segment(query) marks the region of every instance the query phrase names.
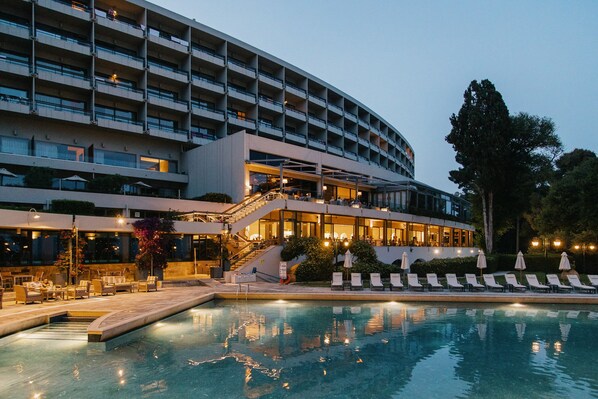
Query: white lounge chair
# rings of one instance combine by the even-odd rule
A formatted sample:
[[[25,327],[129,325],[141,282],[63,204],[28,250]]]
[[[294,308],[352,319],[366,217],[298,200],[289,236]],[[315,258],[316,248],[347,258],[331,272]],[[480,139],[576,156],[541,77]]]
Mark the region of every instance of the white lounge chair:
[[[552,287],[554,291],[559,292],[568,292],[572,291],[573,287],[570,286],[562,283],[556,274],[547,274],[546,276],[548,283],[548,285]]]
[[[384,286],[382,282],[380,277],[380,273],[370,273],[370,289],[373,290],[379,290],[384,291]]]
[[[490,274],[483,274],[483,279],[487,289],[490,290],[496,291],[500,291],[504,292],[505,291],[505,287],[495,282],[494,275]]]
[[[351,273],[351,284],[350,289],[353,290],[362,290],[363,288],[361,273]]]
[[[390,276],[390,290],[392,291],[396,289],[401,290],[405,289],[401,279],[401,275],[398,273],[391,273]]]
[[[518,282],[515,275],[513,274],[506,274],[505,277],[506,282],[508,287],[510,291],[516,291],[514,290],[521,291],[526,291],[527,289],[526,287]]]
[[[438,290],[442,291],[444,288],[438,281],[438,279],[436,273],[427,273],[426,277],[427,281],[428,288],[430,291],[434,290]]]
[[[526,274],[526,279],[530,290],[535,291],[539,291],[550,292],[551,289],[550,286],[539,283],[539,282],[536,275],[534,274]]]
[[[342,272],[333,272],[332,276],[331,287],[332,290],[342,290],[344,289],[343,285],[343,281]]]
[[[449,291],[456,289],[463,291],[465,290],[465,286],[459,283],[457,279],[456,274],[446,274],[447,284]]]
[[[485,286],[481,284],[478,283],[477,277],[473,274],[465,274],[466,282],[468,286],[470,291],[476,290],[483,291],[485,290]]]
[[[577,291],[579,291],[591,293],[596,293],[597,289],[594,287],[582,284],[579,278],[579,276],[575,275],[567,275],[569,282],[573,288]]]
[[[408,285],[409,289],[421,290],[421,291],[425,290],[423,285],[419,283],[419,280],[417,274],[413,273],[409,273],[408,276]]]
[[[598,288],[598,275],[587,275],[588,278],[590,282],[590,285],[596,288]]]

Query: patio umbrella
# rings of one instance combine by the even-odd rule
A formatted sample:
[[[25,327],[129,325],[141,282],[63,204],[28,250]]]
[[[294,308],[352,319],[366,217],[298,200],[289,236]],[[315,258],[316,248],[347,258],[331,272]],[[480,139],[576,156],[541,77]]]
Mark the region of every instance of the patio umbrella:
[[[351,270],[352,266],[352,255],[350,251],[351,250],[347,250],[345,254],[343,265],[343,266],[346,271],[347,275],[347,280],[348,278],[348,273],[350,268]]]
[[[403,251],[402,255],[401,264],[401,269],[405,272],[403,273],[408,273],[410,269],[410,265],[407,253]]]
[[[567,271],[571,270],[571,266],[566,252],[562,252],[561,257],[561,259],[559,265],[559,270],[563,271]]]
[[[153,187],[148,184],[147,184],[142,181],[138,181],[134,183],[131,184],[134,185],[145,188],[151,188]]]
[[[478,334],[481,341],[485,341],[487,333],[487,324],[485,323],[478,323],[480,324],[476,324]]]
[[[78,175],[72,175],[74,176],[67,177],[59,180],[59,190],[61,190],[62,183],[63,179],[65,181],[70,181],[75,183],[75,187],[76,189],[76,184],[80,182],[84,183],[89,181],[83,178]]]
[[[519,270],[520,272],[520,281],[522,277],[522,271],[526,269],[526,267],[523,255],[521,251],[519,251],[517,255],[516,262],[514,268],[515,270]]]
[[[480,250],[478,255],[476,267],[479,269],[480,269],[480,274],[482,277],[483,269],[487,268],[487,264],[485,255],[483,251],[484,250]]]
[[[518,339],[518,341],[522,341],[524,337],[526,327],[526,323],[516,323],[515,326],[516,332]]]
[[[4,168],[0,168],[0,186],[4,185],[3,184],[3,179],[5,176],[10,177],[16,177],[18,176]]]

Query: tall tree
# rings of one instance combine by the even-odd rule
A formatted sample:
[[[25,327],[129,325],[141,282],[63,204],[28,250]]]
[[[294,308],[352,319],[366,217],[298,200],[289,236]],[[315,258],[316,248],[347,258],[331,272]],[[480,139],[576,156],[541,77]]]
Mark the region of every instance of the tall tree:
[[[468,194],[473,194],[481,201],[482,221],[486,249],[490,254],[493,250],[494,234],[494,199],[496,190],[503,187],[507,178],[504,174],[504,170],[507,165],[503,150],[507,147],[512,129],[508,110],[500,94],[489,80],[478,82],[473,80],[464,94],[464,102],[458,114],[453,114],[450,119],[452,127],[451,132],[446,137],[446,141],[451,144],[456,152],[456,161],[462,166],[458,169],[450,172],[450,180],[454,182]]]
[[[173,220],[161,219],[154,216],[133,222],[134,234],[139,242],[139,250],[136,256],[136,260],[140,268],[148,270],[154,275],[154,269],[164,269],[167,265],[168,250],[171,242],[171,234],[175,232],[174,224]]]

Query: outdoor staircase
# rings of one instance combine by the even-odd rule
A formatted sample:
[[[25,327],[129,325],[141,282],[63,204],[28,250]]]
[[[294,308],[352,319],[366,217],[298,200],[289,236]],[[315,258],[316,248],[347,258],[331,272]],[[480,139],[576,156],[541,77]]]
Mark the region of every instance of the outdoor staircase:
[[[274,190],[262,195],[255,195],[240,203],[226,211],[224,215],[226,223],[232,224],[240,220],[256,211],[270,202],[276,199],[284,198],[284,195],[277,191]]]
[[[241,268],[245,265],[261,255],[262,253],[266,251],[267,247],[259,247],[255,249],[253,249],[243,256],[241,257],[235,262],[231,264],[231,271],[233,271],[237,270]]]
[[[88,341],[87,327],[95,318],[65,317],[40,327],[28,330],[21,333],[21,337],[28,339],[51,340],[65,340]]]

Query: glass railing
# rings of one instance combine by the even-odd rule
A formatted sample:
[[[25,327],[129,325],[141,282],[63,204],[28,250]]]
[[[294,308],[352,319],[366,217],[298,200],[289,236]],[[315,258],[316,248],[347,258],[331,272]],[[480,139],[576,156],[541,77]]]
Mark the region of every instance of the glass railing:
[[[357,115],[351,112],[345,110],[344,113],[347,116],[353,117],[353,118],[357,119]]]
[[[228,88],[231,91],[239,93],[253,98],[254,100],[256,97],[256,95],[245,90],[240,88],[229,85]]]
[[[235,59],[229,57],[228,59],[228,63],[245,69],[252,72],[256,72],[256,69],[242,62]]]
[[[306,116],[306,113],[302,111],[300,111],[294,108],[288,108],[287,106],[286,110],[287,112],[296,113],[301,115]]]
[[[342,153],[342,147],[332,144],[328,143],[328,148],[335,150],[336,150]]]
[[[40,28],[36,28],[36,35],[40,35],[50,37],[71,43],[91,48],[90,42],[60,33],[44,30]]]
[[[36,65],[36,71],[45,71],[57,74],[64,76],[67,76],[86,81],[91,80],[81,73],[78,73],[74,71],[69,71],[68,69],[64,69],[59,66]]]
[[[143,62],[143,58],[129,54],[125,52],[105,47],[98,45],[96,45],[96,50],[97,50],[109,53],[115,55],[120,56],[136,61]]]
[[[18,59],[10,58],[7,57],[3,55],[0,55],[0,62],[3,62],[16,65],[25,66],[29,67],[30,66],[28,61]]]
[[[89,115],[91,114],[83,109],[66,105],[57,104],[44,101],[39,101],[39,99],[36,103],[38,107],[47,108],[52,109],[58,111],[64,111],[78,114],[83,115]]]
[[[118,82],[107,81],[103,78],[99,77],[95,77],[96,83],[107,86],[116,88],[130,92],[141,94],[143,94],[143,90],[119,84]]]
[[[323,102],[326,103],[326,102],[325,98],[324,98],[312,93],[309,93],[308,95],[310,99],[315,99]]]
[[[142,126],[143,124],[142,122],[136,121],[128,118],[122,117],[115,115],[106,114],[98,112],[95,113],[96,119],[100,119],[111,120],[116,122],[120,122],[133,125]]]
[[[188,135],[188,131],[171,127],[158,125],[159,124],[148,123],[148,129],[154,129],[166,132],[184,135]]]
[[[271,74],[268,73],[263,71],[259,71],[259,75],[273,80],[282,84],[283,82],[283,80],[276,77]]]
[[[356,153],[352,151],[345,151],[345,155],[350,158],[354,159],[358,159],[358,157],[357,153]]]
[[[269,128],[274,130],[282,132],[283,129],[279,127],[274,126],[269,122],[263,120],[259,120],[259,125],[263,127]]]
[[[278,106],[282,107],[283,105],[283,103],[272,99],[268,97],[261,95],[259,97],[260,101],[261,100],[268,103]]]
[[[224,88],[226,86],[222,83],[221,83],[209,78],[195,74],[192,74],[192,79],[197,80],[208,83]]]
[[[173,102],[182,105],[186,106],[189,104],[185,101],[184,101],[174,98],[171,96],[148,91],[148,97],[152,98],[156,98],[162,100]]]
[[[187,76],[187,72],[186,72],[175,67],[163,64],[157,63],[158,62],[148,60],[148,65],[151,66],[163,69],[180,75]]]
[[[286,136],[292,136],[297,138],[301,138],[303,140],[307,139],[306,138],[304,135],[294,132],[287,130],[285,133]]]
[[[31,104],[31,100],[28,98],[21,97],[3,94],[0,94],[0,101],[19,104],[23,105],[27,105]]]
[[[225,59],[225,57],[219,54],[218,54],[213,50],[203,46],[195,44],[192,44],[192,49],[197,51],[214,57],[223,60]]]
[[[328,123],[329,130],[338,131],[336,132],[342,133],[343,128],[337,125],[332,123]]]
[[[170,34],[166,32],[156,29],[152,27],[149,27],[148,31],[150,36],[159,37],[165,40],[178,44],[182,46],[187,47],[189,46],[189,43],[185,40],[180,38],[175,35]]]
[[[109,18],[106,11],[96,8],[95,11],[95,15],[106,19],[111,21],[131,27],[139,30],[144,31],[144,28],[139,24],[133,21],[123,17],[118,16],[115,18]]]
[[[320,122],[324,124],[326,124],[326,121],[325,120],[314,115],[310,114],[309,117],[311,119],[313,119]]]
[[[345,131],[344,134],[345,137],[352,139],[355,141],[357,141],[357,135],[353,133]]]
[[[59,0],[51,0],[53,1],[67,6],[72,9],[84,12],[88,12],[90,11],[90,7],[85,4],[82,3],[77,1]]]
[[[343,113],[343,109],[340,107],[336,105],[329,103],[328,102],[328,107],[337,111],[342,114]]]
[[[305,94],[307,94],[307,91],[304,89],[300,88],[292,83],[286,82],[286,87],[289,88],[293,89],[297,91],[299,91]]]
[[[256,123],[255,119],[250,118],[243,116],[238,115],[236,112],[232,111],[227,111],[227,115],[229,118],[245,121],[252,123]]]
[[[309,140],[313,142],[315,142],[325,146],[326,145],[326,141],[312,136],[309,136]]]
[[[224,115],[224,112],[220,110],[215,109],[215,108],[193,102],[192,103],[192,108],[200,109],[203,110],[215,113],[222,115]]]
[[[213,141],[214,141],[218,138],[216,136],[212,134],[193,131],[191,132],[192,137],[196,137],[205,139]]]
[[[0,25],[2,25],[20,28],[29,29],[29,25],[25,23],[18,22],[9,20],[4,18],[0,18]]]

